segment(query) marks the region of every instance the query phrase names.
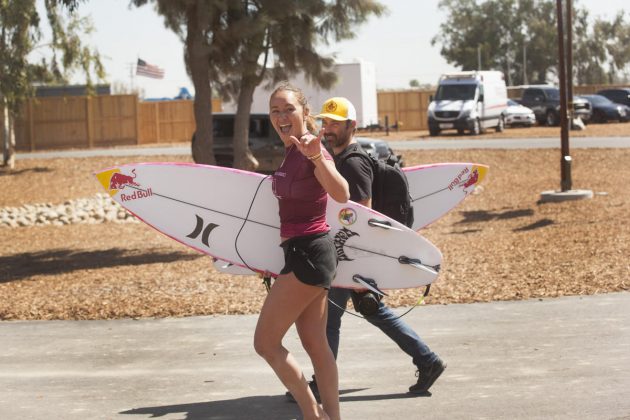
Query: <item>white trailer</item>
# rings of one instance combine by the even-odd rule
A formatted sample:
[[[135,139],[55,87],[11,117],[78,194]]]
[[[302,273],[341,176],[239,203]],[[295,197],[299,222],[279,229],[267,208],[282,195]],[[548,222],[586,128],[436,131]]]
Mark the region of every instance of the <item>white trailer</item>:
[[[356,60],[355,62],[335,64],[334,70],[338,78],[336,83],[332,88],[324,90],[307,82],[303,74],[299,73],[289,80],[295,86],[303,90],[311,107],[314,115],[319,114],[323,103],[330,97],[339,96],[348,98],[356,108],[357,114],[357,127],[361,128],[378,123],[377,91],[374,64],[363,60]],[[274,88],[266,89],[260,84],[254,92],[251,113],[269,113],[269,97]],[[224,103],[223,112],[236,113],[236,103]]]

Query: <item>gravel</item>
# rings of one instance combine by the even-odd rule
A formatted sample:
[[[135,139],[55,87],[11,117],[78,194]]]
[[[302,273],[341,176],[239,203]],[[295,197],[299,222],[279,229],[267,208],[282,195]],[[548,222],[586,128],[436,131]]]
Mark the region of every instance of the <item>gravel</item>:
[[[36,221],[18,228],[0,227],[0,320],[60,319],[98,319],[258,313],[266,292],[259,278],[232,276],[215,271],[209,258],[170,239],[141,223],[123,223],[134,219],[126,217],[115,222],[85,223],[85,216],[68,217],[69,213],[114,213],[92,173],[96,170],[129,162],[152,161],[191,161],[187,156],[103,158],[18,161],[18,167],[11,173],[0,171],[0,208]],[[630,290],[630,206],[630,149],[576,149],[573,153],[573,188],[593,190],[596,196],[589,200],[559,203],[539,203],[540,192],[559,187],[560,154],[557,149],[539,150],[488,150],[410,151],[403,154],[408,165],[448,162],[476,162],[490,165],[490,172],[478,194],[468,198],[455,209],[421,232],[441,250],[444,256],[441,273],[425,302],[429,304],[443,304],[511,300],[591,294]],[[393,307],[416,304],[422,290],[407,289],[392,292],[385,302]],[[51,215],[57,213],[57,221],[66,216],[68,224],[37,224],[38,214]]]
[[[93,224],[108,222],[124,223],[128,222],[139,223],[134,217],[106,194],[97,194],[93,197],[66,201],[60,204],[47,203],[27,204],[20,207],[8,207],[0,208],[0,227],[17,228],[21,227],[50,225],[59,226],[84,223]]]

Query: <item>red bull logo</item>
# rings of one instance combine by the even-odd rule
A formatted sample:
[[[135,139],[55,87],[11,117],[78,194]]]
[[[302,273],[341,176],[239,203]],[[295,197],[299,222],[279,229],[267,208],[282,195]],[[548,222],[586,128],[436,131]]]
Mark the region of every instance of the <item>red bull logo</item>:
[[[342,208],[339,213],[338,218],[341,224],[345,226],[349,226],[355,223],[357,219],[357,215],[354,209],[350,208]]]
[[[110,180],[109,189],[114,190],[124,189],[125,186],[141,186],[133,180],[136,178],[135,168],[131,171],[133,174],[133,176],[122,174],[124,173],[118,172],[113,174]]]
[[[131,194],[125,194],[123,192],[120,196],[121,201],[125,202],[126,201],[132,201],[138,199],[149,197],[153,195],[152,189],[148,188],[147,190],[137,190],[135,191]]]
[[[135,181],[136,177],[135,169],[131,169],[131,174],[123,174],[119,168],[113,168],[95,174],[102,186],[109,192],[110,196],[113,196],[126,187],[130,187],[143,193],[131,194],[122,194],[126,197],[124,201],[151,196],[153,192],[149,193],[150,189],[146,190],[139,190],[140,184]]]
[[[460,186],[462,180],[469,171],[468,167],[466,167],[454,178],[448,186],[449,190],[453,190],[456,186]]]
[[[470,176],[464,181],[463,185],[463,189],[465,189],[476,184],[479,178],[479,173],[477,169],[474,169]]]

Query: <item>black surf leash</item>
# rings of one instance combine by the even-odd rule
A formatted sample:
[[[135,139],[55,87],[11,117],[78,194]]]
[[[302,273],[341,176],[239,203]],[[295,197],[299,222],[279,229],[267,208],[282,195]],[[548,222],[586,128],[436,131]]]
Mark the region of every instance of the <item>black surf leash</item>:
[[[424,292],[416,303],[410,308],[406,311],[400,315],[392,319],[392,321],[398,320],[406,315],[418,306],[423,304],[425,297],[428,296],[430,290],[431,284],[428,284],[425,288]],[[348,311],[347,309],[340,306],[334,302],[328,297],[328,302],[337,308],[346,313],[355,317],[362,319],[367,319],[367,317]]]

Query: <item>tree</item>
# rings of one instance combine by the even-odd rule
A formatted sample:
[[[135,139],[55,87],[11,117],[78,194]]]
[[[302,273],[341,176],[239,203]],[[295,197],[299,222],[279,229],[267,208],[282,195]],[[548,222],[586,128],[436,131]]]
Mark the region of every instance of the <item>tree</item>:
[[[94,73],[100,80],[105,76],[98,52],[85,46],[81,37],[92,30],[89,20],[80,18],[74,11],[64,12],[65,8],[75,9],[78,0],[45,0],[47,18],[52,30],[52,42],[40,46],[41,34],[39,27],[41,20],[35,6],[35,0],[25,0],[20,2],[0,1],[0,75],[0,104],[4,113],[4,145],[3,165],[14,168],[14,155],[15,139],[13,122],[21,104],[32,92],[33,82],[48,82],[65,83],[74,72],[79,69],[86,75],[88,85],[91,85],[91,74]],[[27,58],[31,52],[38,48],[44,48],[52,52],[52,57],[36,63],[29,62]]]
[[[438,7],[447,12],[448,18],[440,27],[440,33],[432,39],[432,45],[441,44],[441,55],[449,62],[468,70],[477,68],[477,54],[479,49],[484,69],[501,69],[506,75],[508,84],[545,83],[551,78],[557,78],[557,24],[555,0],[487,0],[480,3],[475,0],[441,0]],[[598,20],[591,26],[586,9],[580,8],[576,0],[574,6],[574,61],[576,72],[576,80],[580,83],[602,83],[607,62],[611,73],[625,66],[630,60],[627,44],[630,31],[622,13],[611,23]]]
[[[214,87],[225,99],[236,99],[237,105],[234,134],[235,167],[253,169],[258,165],[248,148],[249,118],[254,89],[266,80],[272,84],[287,77],[302,70],[309,80],[323,87],[330,87],[335,80],[335,75],[331,70],[333,63],[332,57],[324,57],[316,52],[317,43],[352,38],[355,25],[366,21],[370,15],[381,15],[385,8],[373,0],[337,1],[311,0],[296,1],[292,0],[206,0],[180,1],[152,0],[157,6],[158,13],[165,17],[166,26],[180,34],[187,30],[185,58],[195,87],[195,116],[197,127],[193,148],[193,160],[202,163],[213,163],[211,128],[210,88]],[[187,15],[183,12],[196,8],[195,21],[181,17]],[[150,0],[133,0],[138,7]],[[274,67],[268,63],[273,55]],[[200,109],[207,103],[207,109]]]

